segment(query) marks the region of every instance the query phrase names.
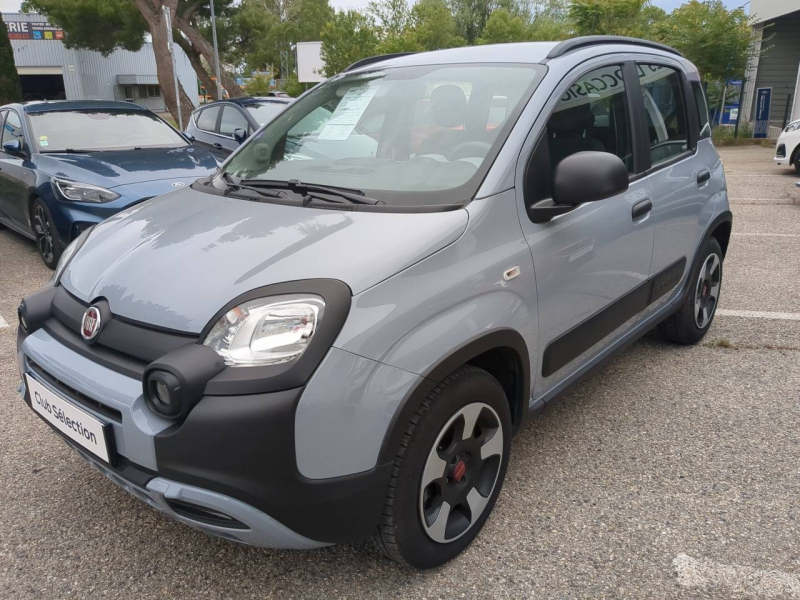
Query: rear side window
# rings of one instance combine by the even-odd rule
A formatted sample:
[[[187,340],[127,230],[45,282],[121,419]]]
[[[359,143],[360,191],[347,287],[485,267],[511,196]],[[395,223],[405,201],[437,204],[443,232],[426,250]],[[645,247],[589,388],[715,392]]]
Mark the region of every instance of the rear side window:
[[[630,123],[630,112],[621,65],[611,65],[591,71],[577,79],[564,94],[549,119],[547,127],[551,165],[552,171],[561,160],[572,154],[583,151],[595,151],[612,153],[619,157],[627,166],[629,173],[633,173],[632,142]]]
[[[201,111],[196,118],[196,125],[198,129],[210,132],[216,132],[216,125],[220,109],[221,108],[218,106],[207,108]]]
[[[687,151],[687,116],[683,100],[681,77],[677,70],[659,65],[639,64],[638,68],[648,128],[651,164],[657,166]]]
[[[7,117],[3,126],[2,138],[0,140],[0,145],[4,144],[8,142],[17,140],[21,142],[23,138],[22,127],[19,115],[13,111],[7,111]]]
[[[706,139],[711,137],[711,129],[709,119],[709,113],[704,92],[699,82],[692,82],[692,89],[699,116],[699,139]]]
[[[235,106],[225,106],[222,113],[222,118],[220,124],[220,134],[230,136],[232,137],[235,129],[243,129],[248,132],[249,128],[249,123],[243,114]]]

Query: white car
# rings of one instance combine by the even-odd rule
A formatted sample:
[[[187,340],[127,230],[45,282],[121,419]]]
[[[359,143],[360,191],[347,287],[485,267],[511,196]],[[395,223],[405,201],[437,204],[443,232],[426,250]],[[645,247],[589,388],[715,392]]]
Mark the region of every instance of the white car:
[[[778,138],[774,160],[777,164],[788,165],[794,165],[795,170],[800,174],[800,120],[796,120],[788,124],[787,126]]]

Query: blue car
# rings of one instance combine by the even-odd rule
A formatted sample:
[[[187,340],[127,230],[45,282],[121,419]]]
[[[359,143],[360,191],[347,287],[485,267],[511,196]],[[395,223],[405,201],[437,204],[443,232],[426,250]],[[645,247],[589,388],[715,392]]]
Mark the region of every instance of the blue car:
[[[217,163],[209,152],[195,145],[151,111],[132,103],[107,101],[62,101],[4,105],[0,110],[0,223],[36,241],[45,265],[54,270],[65,247],[85,229],[136,203],[186,186],[216,170]]]

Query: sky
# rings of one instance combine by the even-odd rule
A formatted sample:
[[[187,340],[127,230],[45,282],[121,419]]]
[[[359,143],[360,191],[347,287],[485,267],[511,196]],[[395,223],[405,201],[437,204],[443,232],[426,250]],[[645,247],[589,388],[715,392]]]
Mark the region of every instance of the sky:
[[[331,4],[337,8],[362,8],[366,6],[369,0],[331,0]],[[670,11],[682,4],[686,0],[651,0],[654,4],[668,11]],[[20,0],[0,0],[0,12],[15,12],[19,10]],[[747,2],[747,0],[723,0],[725,4],[728,8],[735,8],[741,6]]]

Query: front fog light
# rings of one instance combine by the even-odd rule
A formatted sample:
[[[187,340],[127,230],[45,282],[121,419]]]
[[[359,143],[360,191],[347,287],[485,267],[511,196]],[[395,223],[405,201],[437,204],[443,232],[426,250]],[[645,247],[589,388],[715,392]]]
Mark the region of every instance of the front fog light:
[[[180,414],[182,410],[181,388],[180,383],[176,377],[170,373],[165,371],[154,371],[149,375],[148,384],[148,392],[146,400],[151,409],[158,414],[167,417],[174,417]]]
[[[280,364],[296,359],[306,350],[324,313],[325,301],[319,296],[298,294],[263,298],[249,301],[227,311],[215,324],[202,343],[218,353],[228,366],[258,366]]]

